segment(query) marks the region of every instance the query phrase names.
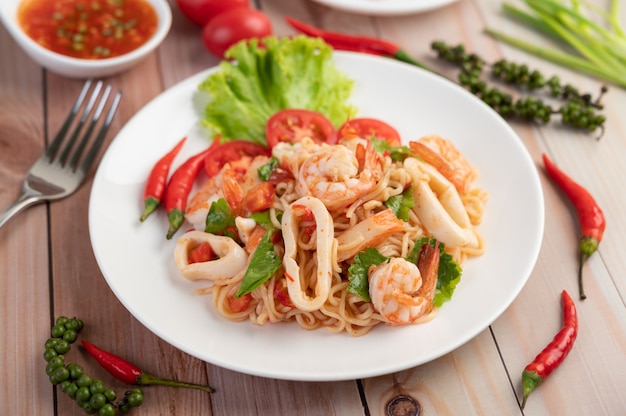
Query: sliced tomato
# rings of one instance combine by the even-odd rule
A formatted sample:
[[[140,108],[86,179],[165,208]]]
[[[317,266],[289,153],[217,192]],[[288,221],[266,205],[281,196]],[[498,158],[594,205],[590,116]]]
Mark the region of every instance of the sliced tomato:
[[[236,299],[234,296],[229,296],[228,299],[229,309],[233,312],[241,312],[247,309],[252,299],[251,294],[247,294]]]
[[[402,144],[400,135],[397,130],[387,123],[377,119],[371,118],[357,118],[347,121],[338,129],[337,134],[339,139],[344,138],[359,137],[369,139],[373,137],[379,140],[385,140],[392,146],[401,146]]]
[[[270,148],[281,142],[286,142],[291,143],[300,141],[307,136],[318,143],[327,143],[332,144],[336,143],[336,139],[335,128],[329,119],[321,113],[309,110],[299,109],[286,109],[277,112],[270,118],[266,124],[266,138]]]
[[[190,264],[209,261],[215,258],[215,254],[212,248],[208,242],[202,242],[197,246],[190,251],[188,255],[188,261]]]
[[[215,176],[226,163],[231,163],[234,169],[245,170],[250,159],[259,155],[271,156],[271,151],[266,147],[259,144],[243,140],[236,140],[227,142],[215,147],[207,156],[205,160],[205,171],[209,177]],[[239,163],[241,161],[244,163]]]
[[[243,200],[243,208],[249,213],[256,213],[270,208],[273,204],[276,197],[274,184],[267,182],[261,182],[261,183],[253,187],[246,194]]]

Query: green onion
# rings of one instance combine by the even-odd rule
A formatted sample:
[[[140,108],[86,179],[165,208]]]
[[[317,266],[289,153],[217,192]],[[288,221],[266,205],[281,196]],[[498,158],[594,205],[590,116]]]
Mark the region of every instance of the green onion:
[[[486,28],[486,33],[512,46],[564,66],[587,73],[620,86],[626,87],[626,36],[619,20],[619,0],[612,0],[608,11],[576,0],[570,0],[568,5],[562,0],[523,0],[530,10],[524,10],[509,3],[503,3],[503,10],[509,16],[542,33],[567,45],[570,51],[564,51],[538,45],[490,28]]]

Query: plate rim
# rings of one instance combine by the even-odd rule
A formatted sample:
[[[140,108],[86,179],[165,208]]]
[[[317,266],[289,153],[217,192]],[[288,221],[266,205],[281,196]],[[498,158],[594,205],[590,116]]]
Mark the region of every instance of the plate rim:
[[[420,13],[429,11],[446,6],[459,1],[460,0],[426,0],[426,2],[418,0],[413,1],[409,0],[380,0],[382,1],[368,0],[311,0],[317,3],[339,10],[359,14],[386,16],[395,16]]]

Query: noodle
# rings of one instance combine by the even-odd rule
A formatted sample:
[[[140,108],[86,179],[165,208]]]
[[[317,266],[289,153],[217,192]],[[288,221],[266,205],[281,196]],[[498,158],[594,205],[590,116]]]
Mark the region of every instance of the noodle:
[[[304,329],[311,330],[324,327],[333,333],[345,332],[353,336],[362,336],[379,324],[390,324],[389,319],[379,312],[372,302],[365,301],[358,295],[349,291],[348,271],[354,260],[353,255],[344,260],[346,253],[359,252],[370,245],[387,258],[406,258],[421,237],[434,237],[425,227],[414,209],[409,209],[407,222],[394,218],[394,225],[371,230],[372,236],[366,233],[356,235],[353,230],[360,224],[374,224],[387,209],[385,203],[390,197],[401,196],[412,187],[414,180],[428,178],[428,170],[418,173],[405,163],[377,154],[369,163],[379,163],[372,168],[373,176],[364,175],[365,170],[359,160],[359,181],[352,184],[340,198],[348,198],[345,203],[328,210],[334,237],[330,251],[323,259],[330,264],[330,286],[327,297],[319,309],[305,310],[297,307],[287,291],[289,279],[299,279],[305,297],[314,297],[323,276],[318,276],[317,232],[311,232],[322,227],[304,211],[293,209],[295,233],[295,258],[299,272],[297,276],[287,276],[284,267],[242,299],[238,301],[234,296],[243,281],[247,266],[231,278],[214,280],[214,285],[196,292],[201,294],[210,293],[216,312],[230,321],[249,321],[257,325],[281,322],[294,322]],[[319,146],[319,151],[309,143],[302,146],[312,157],[306,158],[299,154],[300,162],[282,160],[282,166],[289,166],[294,177],[277,183],[275,187],[276,198],[269,210],[269,220],[275,229],[283,232],[286,224],[283,213],[310,193],[303,191],[306,185],[308,190],[333,189],[334,183],[303,182],[307,180],[320,181],[315,177],[298,176],[319,152],[333,152],[330,146]],[[445,245],[445,250],[460,266],[470,258],[482,255],[485,251],[485,241],[475,228],[482,221],[487,195],[485,191],[471,185],[479,173],[468,164],[465,177],[468,181],[465,189],[456,190],[469,224],[468,230],[473,237],[473,243],[456,246]],[[458,158],[460,154],[448,141],[430,136],[427,143],[434,149],[437,144],[451,147],[438,153],[444,160],[448,157]],[[436,316],[437,308],[431,308],[410,323],[419,323],[431,320]],[[278,254],[282,257],[285,247],[276,243]],[[281,149],[281,157],[288,157],[290,149]],[[252,242],[245,242],[251,258],[255,247],[247,247]],[[371,181],[370,186],[365,186],[365,181]],[[351,238],[337,239],[343,235]],[[334,200],[332,206],[340,204]],[[354,192],[352,198],[346,195]],[[241,302],[235,307],[234,302]]]

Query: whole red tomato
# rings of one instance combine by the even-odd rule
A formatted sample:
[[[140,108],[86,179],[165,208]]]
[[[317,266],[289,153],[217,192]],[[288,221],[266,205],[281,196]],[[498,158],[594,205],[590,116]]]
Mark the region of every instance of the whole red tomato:
[[[229,47],[238,42],[245,39],[256,38],[261,38],[272,34],[272,25],[267,15],[260,11],[250,8],[237,8],[222,13],[211,19],[207,25],[203,27],[202,36],[204,43],[209,51],[218,57],[223,58],[225,52]]]
[[[237,8],[249,8],[249,0],[176,0],[179,9],[186,17],[194,23],[200,26],[204,26],[214,17],[224,12]]]

